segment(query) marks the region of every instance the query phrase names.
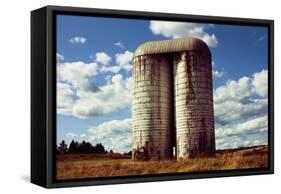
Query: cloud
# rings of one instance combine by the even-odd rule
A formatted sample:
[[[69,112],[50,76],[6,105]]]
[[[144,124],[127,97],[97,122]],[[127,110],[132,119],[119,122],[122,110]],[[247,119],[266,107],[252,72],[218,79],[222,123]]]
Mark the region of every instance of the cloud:
[[[127,108],[131,106],[131,91],[132,79],[131,77],[125,78],[120,74],[116,74],[110,77],[106,76],[106,84],[97,86],[95,80],[99,72],[103,72],[105,68],[110,69],[112,72],[117,73],[123,68],[130,69],[126,66],[131,62],[128,56],[131,52],[128,51],[116,54],[119,64],[115,66],[105,65],[94,63],[85,63],[80,61],[76,62],[71,62],[59,63],[57,66],[57,84],[58,88],[57,99],[58,104],[57,105],[58,113],[64,115],[70,115],[82,119],[87,119],[105,115]],[[107,64],[108,62],[108,55],[104,53],[97,53],[97,61]]]
[[[266,97],[268,96],[268,70],[263,70],[260,72],[256,73],[253,75],[253,79],[252,84],[254,88],[253,88],[255,93],[259,95],[259,96]]]
[[[72,114],[77,117],[81,119],[85,119],[92,118],[105,115],[127,108],[131,106],[131,98],[132,82],[132,78],[123,78],[122,74],[117,74],[112,77],[111,82],[103,86],[99,86],[99,91],[95,92],[79,90],[77,93],[78,98],[73,106]]]
[[[212,75],[214,79],[222,77],[224,74],[224,72],[223,71],[213,70],[212,73]]]
[[[225,73],[224,70],[223,68],[222,71],[217,70],[215,69],[216,65],[217,64],[213,61],[211,62],[212,66],[212,75],[213,79],[219,78],[223,76],[224,76]]]
[[[246,122],[239,123],[230,127],[231,126],[225,127],[221,127],[216,129],[216,138],[222,138],[227,136],[229,137],[233,136],[246,135],[254,134],[262,132],[267,131],[268,123],[268,117],[265,115],[262,116],[245,121]]]
[[[115,60],[117,65],[107,66],[101,66],[100,69],[101,72],[106,72],[117,73],[123,69],[126,71],[130,71],[132,68],[132,64],[131,64],[133,56],[133,53],[127,50],[123,53],[117,53],[115,56]]]
[[[56,53],[56,60],[59,61],[63,61],[64,60],[64,56],[62,54],[58,53]]]
[[[262,41],[266,38],[264,36],[260,36],[258,39],[258,41]]]
[[[70,84],[58,82],[57,85],[57,110],[58,114],[69,115],[73,114],[72,113],[72,108],[74,101],[75,92],[72,89]]]
[[[213,47],[217,46],[218,42],[217,38],[214,34],[210,34],[206,32],[205,33],[205,28],[209,25],[200,24],[196,23],[180,22],[156,21],[150,21],[150,29],[154,35],[162,35],[165,37],[176,39],[176,38],[191,37],[196,37],[204,41],[208,46]]]
[[[79,96],[77,96],[77,92],[81,90],[86,91],[95,92],[100,90],[95,83],[95,77],[97,74],[97,69],[98,67],[96,63],[86,63],[77,61],[79,62],[63,63],[59,63],[57,66],[57,110],[59,114],[66,115],[73,115],[73,108]]]
[[[216,123],[223,125],[242,119],[247,119],[252,117],[256,115],[260,115],[266,113],[268,109],[267,89],[267,85],[268,81],[267,76],[267,70],[263,70],[260,72],[254,73],[252,77],[243,77],[236,81],[234,80],[227,80],[226,84],[214,89],[214,105],[215,117]]]
[[[267,144],[268,119],[267,115],[268,109],[268,102],[266,89],[268,81],[267,76],[267,70],[263,70],[255,73],[249,77],[244,76],[237,80],[229,80],[223,85],[215,89],[214,90],[214,104],[215,126],[216,143],[217,149],[222,149],[231,148],[252,146],[256,145]]]
[[[105,65],[109,65],[110,61],[111,63],[111,58],[107,53],[103,52],[99,52],[95,54],[95,62]]]
[[[113,120],[104,122],[96,126],[93,126],[87,129],[85,133],[79,134],[71,132],[66,133],[66,138],[72,139],[76,139],[78,141],[87,141],[91,143],[92,145],[96,145],[98,143],[102,143],[105,147],[106,150],[112,150],[116,152],[121,152],[119,153],[127,152],[131,150],[132,140],[131,141],[132,122],[130,118],[125,118],[127,119],[119,120]]]
[[[72,132],[68,132],[67,134],[66,132],[66,137],[69,138],[73,138],[78,137],[78,134]]]
[[[239,101],[251,96],[252,95],[250,82],[250,78],[248,77],[243,77],[238,80],[239,81],[232,80],[228,80],[226,84],[215,89],[214,94],[214,99],[215,103],[221,103],[227,101]]]
[[[131,150],[131,119],[127,118],[129,119],[119,120],[113,120],[106,122],[101,123],[100,125],[91,127],[88,131],[86,139],[94,144],[98,143],[102,143],[105,147],[107,150],[111,150],[121,152],[127,152]]]
[[[267,145],[268,143],[268,131],[253,135],[244,135],[228,137],[227,136],[223,138],[217,138],[216,141],[216,149],[226,149],[244,147],[248,147],[260,145]]]
[[[215,118],[216,123],[221,124],[219,125],[224,125],[228,124],[232,122],[236,122],[242,119],[247,119],[257,115],[265,114],[268,110],[268,100],[266,99],[250,99],[247,103],[243,103],[238,101],[227,101],[220,103],[216,103],[214,104]]]
[[[122,68],[121,66],[116,65],[114,66],[102,66],[100,69],[101,72],[108,72],[115,73],[115,74],[119,72]]]
[[[98,65],[95,63],[86,63],[79,61],[77,62],[69,62],[58,64],[57,69],[57,73],[58,81],[61,82],[65,82],[69,84],[76,89],[78,89],[94,91],[98,90],[98,88],[95,84],[94,79],[98,72]]]
[[[124,69],[128,71],[130,71],[132,67],[131,62],[133,57],[133,53],[127,50],[128,51],[126,51],[123,53],[118,53],[115,55],[116,63]]]
[[[57,96],[57,109],[59,114],[66,115],[71,115],[78,118],[83,119],[87,119],[105,115],[130,107],[131,105],[132,77],[126,78],[119,74],[112,76],[111,80],[108,80],[107,84],[99,87],[95,90],[89,90],[86,86],[90,85],[86,75],[88,73],[81,73],[78,75],[75,70],[71,69],[70,70],[66,67],[66,72],[70,71],[70,74],[64,76],[65,78],[57,82],[58,91]],[[82,66],[76,66],[78,68]],[[62,80],[66,82],[64,84]]]
[[[87,135],[84,133],[80,135],[80,138],[85,138]]]
[[[73,37],[68,41],[72,44],[83,44],[88,40],[84,37],[76,36],[77,37]]]
[[[256,117],[237,124],[219,128],[216,128],[215,132],[216,136],[216,148],[219,149],[224,149],[242,147],[246,147],[258,145],[266,145],[268,142],[268,119],[267,115],[261,115],[263,116]]]
[[[257,46],[258,45],[265,40],[266,40],[266,35],[259,35],[256,31],[254,32],[250,35],[251,40],[252,38],[253,40],[253,46]]]
[[[114,44],[114,45],[123,49],[124,48],[125,48],[122,42],[120,41],[115,43]]]

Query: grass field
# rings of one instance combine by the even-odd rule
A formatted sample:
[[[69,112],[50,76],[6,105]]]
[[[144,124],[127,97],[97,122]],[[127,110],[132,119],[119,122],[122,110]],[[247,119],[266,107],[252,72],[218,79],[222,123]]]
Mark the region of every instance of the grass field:
[[[185,159],[177,161],[176,160],[154,161],[132,161],[130,156],[126,156],[119,154],[66,154],[57,156],[57,179],[60,180],[70,179],[89,178],[99,177],[120,176],[154,174],[164,173],[187,172],[209,171],[216,170],[241,169],[250,168],[262,168],[268,166],[268,146],[258,146],[256,147],[235,149],[231,150],[219,150],[214,157],[207,158]]]

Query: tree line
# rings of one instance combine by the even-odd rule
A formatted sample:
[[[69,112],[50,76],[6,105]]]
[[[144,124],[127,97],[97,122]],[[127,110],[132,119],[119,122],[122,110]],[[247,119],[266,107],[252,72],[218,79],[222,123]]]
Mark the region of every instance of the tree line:
[[[98,154],[104,153],[108,153],[108,152],[101,143],[99,143],[93,146],[91,143],[84,141],[83,141],[80,143],[77,141],[72,140],[70,144],[69,143],[69,147],[63,139],[56,147],[56,152],[57,154],[61,154],[72,153],[70,154],[77,153],[100,153]],[[110,152],[113,152],[111,149]]]

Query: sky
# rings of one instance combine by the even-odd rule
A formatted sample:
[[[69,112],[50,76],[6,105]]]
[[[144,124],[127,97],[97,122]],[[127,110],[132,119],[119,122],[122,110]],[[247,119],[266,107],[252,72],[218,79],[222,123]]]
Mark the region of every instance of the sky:
[[[266,27],[191,23],[110,18],[82,16],[57,15],[57,22],[57,142],[64,140],[68,143],[72,140],[81,141],[88,141],[93,144],[102,143],[107,151],[111,149],[117,152],[126,152],[131,150],[131,138],[132,60],[135,49],[141,44],[148,41],[189,37],[197,37],[204,41],[209,47],[212,54],[214,107],[215,113],[215,125],[216,149],[222,149],[267,144],[268,134],[268,49],[268,31]]]

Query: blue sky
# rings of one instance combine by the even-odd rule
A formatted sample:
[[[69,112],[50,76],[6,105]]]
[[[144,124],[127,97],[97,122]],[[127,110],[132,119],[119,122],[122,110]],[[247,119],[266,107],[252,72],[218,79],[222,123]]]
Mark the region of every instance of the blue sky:
[[[267,78],[268,60],[267,56],[268,36],[267,28],[263,27],[231,25],[185,23],[166,22],[143,20],[104,18],[98,17],[74,16],[58,15],[57,20],[57,96],[58,100],[57,109],[57,141],[59,142],[63,139],[68,142],[72,139],[90,141],[94,144],[102,142],[106,148],[121,152],[130,150],[131,100],[131,60],[134,50],[141,44],[147,41],[178,38],[191,36],[199,38],[206,42],[211,49],[213,64],[213,81],[216,127],[216,142],[217,148],[229,148],[234,147],[267,144]]]

